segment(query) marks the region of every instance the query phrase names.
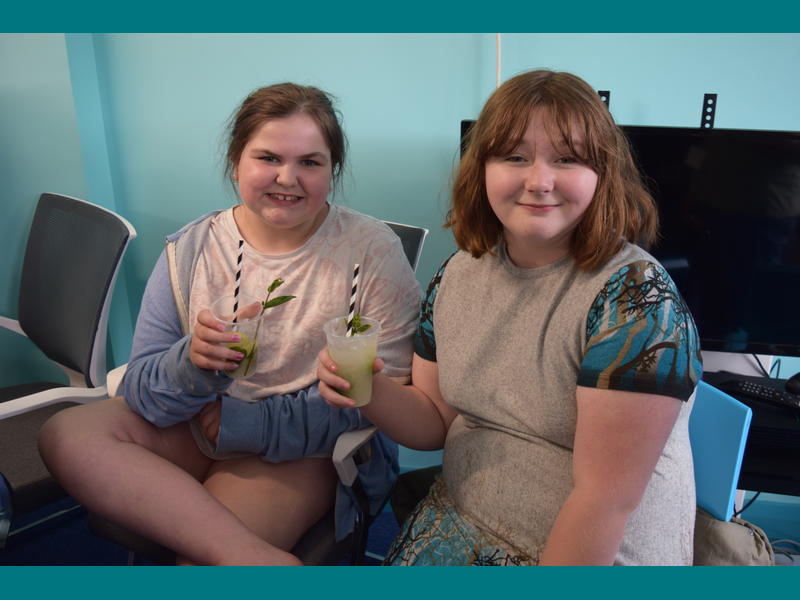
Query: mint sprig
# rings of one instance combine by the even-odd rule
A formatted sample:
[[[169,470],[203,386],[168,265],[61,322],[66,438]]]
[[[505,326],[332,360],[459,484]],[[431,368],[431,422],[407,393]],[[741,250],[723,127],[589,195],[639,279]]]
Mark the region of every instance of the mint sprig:
[[[270,300],[270,295],[280,286],[284,283],[284,279],[278,277],[268,286],[266,299],[261,303],[262,309],[259,317],[261,316],[266,309],[279,306],[297,297],[292,295],[284,296],[279,296]],[[244,373],[249,373],[250,365],[256,352],[247,353],[239,347],[234,349],[246,355],[247,364]],[[253,338],[254,343],[257,344],[258,335],[262,320],[259,318]]]
[[[271,308],[282,304],[296,297],[292,295],[286,296],[279,296],[270,300],[269,298],[272,292],[285,282],[282,278],[276,278],[267,289],[267,297],[262,303],[262,311],[268,308]]]
[[[361,320],[361,316],[359,313],[355,313],[352,320],[352,327],[353,335],[359,334],[364,332],[368,330],[372,326],[366,323],[362,324]],[[345,318],[346,327],[347,326],[347,322]]]

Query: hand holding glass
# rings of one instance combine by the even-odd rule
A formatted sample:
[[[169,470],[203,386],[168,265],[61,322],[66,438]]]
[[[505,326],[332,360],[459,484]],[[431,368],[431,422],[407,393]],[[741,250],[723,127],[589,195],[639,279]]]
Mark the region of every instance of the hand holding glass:
[[[371,398],[373,375],[373,365],[377,352],[377,343],[380,332],[380,323],[376,320],[361,316],[361,323],[371,325],[363,332],[347,337],[347,317],[341,316],[330,320],[324,325],[330,357],[337,365],[336,374],[350,382],[350,389],[340,393],[353,400],[356,406],[363,406],[369,403]]]
[[[235,333],[240,336],[240,341],[225,343],[228,347],[244,355],[236,369],[225,371],[229,377],[236,379],[249,377],[255,372],[258,347],[256,341],[257,332],[263,309],[259,299],[245,294],[240,294],[237,299],[232,295],[222,297],[213,302],[210,309],[214,317],[225,325],[225,331]],[[234,313],[234,305],[238,308]]]

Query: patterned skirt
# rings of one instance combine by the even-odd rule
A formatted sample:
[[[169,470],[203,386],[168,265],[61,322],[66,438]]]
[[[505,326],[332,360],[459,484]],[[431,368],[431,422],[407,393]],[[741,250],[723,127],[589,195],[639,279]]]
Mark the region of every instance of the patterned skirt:
[[[387,555],[383,565],[398,566],[531,566],[538,564],[538,557],[532,557],[472,523],[457,513],[444,485],[438,477],[426,498],[421,501],[403,525]]]

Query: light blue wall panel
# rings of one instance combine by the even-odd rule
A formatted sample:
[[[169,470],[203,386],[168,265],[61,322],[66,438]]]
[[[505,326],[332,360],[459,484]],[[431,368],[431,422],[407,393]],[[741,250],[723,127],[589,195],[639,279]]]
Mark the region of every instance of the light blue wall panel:
[[[796,357],[782,357],[780,367],[780,378],[788,378],[799,372],[800,372],[800,358]],[[773,369],[773,376],[777,375]]]
[[[87,200],[115,212],[120,213],[116,200],[114,180],[111,165],[112,158],[108,150],[104,107],[100,89],[95,55],[94,36],[87,33],[65,34],[73,96],[75,100],[75,115],[79,132],[81,152],[84,158]],[[129,261],[124,259],[116,282],[109,314],[107,360],[109,368],[125,363],[129,356],[134,323],[138,313],[138,299],[133,307],[128,292],[128,283],[130,275]]]
[[[433,230],[419,269],[419,280],[427,282],[437,265],[453,248],[448,233],[439,230],[446,204],[448,178],[457,152],[460,119],[474,115],[480,103],[478,68],[486,58],[481,35],[402,35],[342,34],[186,35],[101,35],[96,38],[99,77],[106,101],[109,146],[114,167],[118,206],[142,234],[131,252],[132,295],[142,288],[162,244],[163,236],[206,210],[228,206],[235,200],[221,176],[224,122],[246,94],[261,85],[288,80],[319,86],[337,96],[350,143],[350,167],[337,201],[380,218],[423,225]]]
[[[800,60],[800,34],[553,34],[503,34],[504,78],[525,70],[542,67],[571,71],[581,76],[597,89],[611,90],[611,110],[619,124],[699,127],[703,94],[707,92],[719,94],[715,126],[722,128],[777,129],[800,130],[800,79],[796,76]]]
[[[2,187],[0,198],[3,214],[0,225],[0,314],[16,319],[20,271],[28,232],[39,194],[52,191],[83,198],[86,191],[64,40],[62,34],[0,34],[0,180]],[[0,338],[0,385],[22,383],[39,376],[65,381],[57,369],[51,367],[30,342],[2,330]]]

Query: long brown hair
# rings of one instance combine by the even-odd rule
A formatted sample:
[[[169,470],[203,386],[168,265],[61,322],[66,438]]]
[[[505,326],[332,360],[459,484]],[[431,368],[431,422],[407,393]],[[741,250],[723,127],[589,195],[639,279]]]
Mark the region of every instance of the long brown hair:
[[[627,140],[596,92],[583,80],[571,73],[536,70],[518,75],[508,80],[491,95],[466,138],[466,148],[456,174],[445,226],[452,228],[458,247],[477,258],[493,250],[502,239],[503,227],[490,206],[485,187],[485,165],[489,158],[510,153],[518,146],[527,128],[532,110],[541,110],[548,118],[554,142],[569,148],[598,174],[598,182],[594,197],[571,237],[571,254],[579,268],[589,270],[599,267],[620,250],[626,240],[648,246],[656,239],[658,228],[658,216],[654,201],[643,184],[632,157]],[[572,138],[576,131],[582,135],[583,148],[574,148]]]

